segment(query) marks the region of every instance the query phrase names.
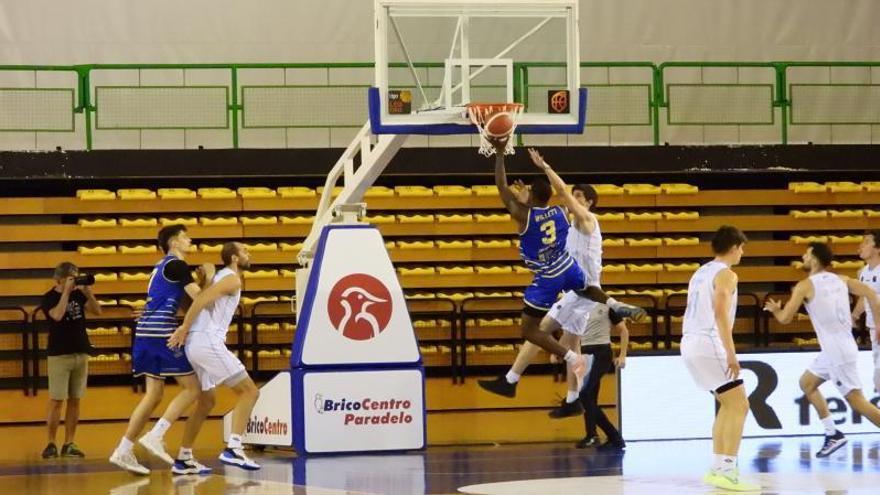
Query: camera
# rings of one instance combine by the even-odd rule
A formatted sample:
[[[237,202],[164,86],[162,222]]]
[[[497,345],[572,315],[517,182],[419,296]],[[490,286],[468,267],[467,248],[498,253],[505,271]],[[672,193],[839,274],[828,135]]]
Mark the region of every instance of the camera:
[[[95,283],[95,279],[94,275],[90,274],[79,274],[74,279],[74,284],[80,286],[90,286]]]

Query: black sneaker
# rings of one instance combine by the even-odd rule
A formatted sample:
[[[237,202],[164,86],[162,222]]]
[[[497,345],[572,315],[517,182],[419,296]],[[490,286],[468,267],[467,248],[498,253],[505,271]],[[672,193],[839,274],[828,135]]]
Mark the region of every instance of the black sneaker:
[[[514,398],[516,395],[516,383],[510,384],[504,375],[492,380],[478,380],[478,383],[481,388],[495,394],[510,398]]]
[[[597,436],[587,436],[576,443],[575,447],[580,449],[587,448],[592,448],[597,446],[601,443]]]
[[[63,445],[61,451],[61,457],[73,457],[84,458],[85,454],[81,451],[75,443],[70,442]]]
[[[550,418],[557,419],[582,415],[585,411],[585,410],[580,400],[575,400],[574,402],[568,403],[563,399],[560,406],[551,410],[548,414]]]
[[[623,452],[626,447],[625,442],[621,439],[619,440],[610,440],[598,446],[596,450],[607,452]]]
[[[836,431],[834,435],[826,435],[823,446],[816,454],[816,458],[824,458],[829,456],[836,451],[847,444],[848,440],[841,431]]]
[[[44,448],[41,455],[43,459],[56,458],[58,457],[58,451],[56,445],[51,442]]]
[[[636,323],[643,319],[646,315],[646,310],[640,307],[624,303],[620,303],[612,308],[617,314],[619,316],[623,318],[629,318],[632,322]]]

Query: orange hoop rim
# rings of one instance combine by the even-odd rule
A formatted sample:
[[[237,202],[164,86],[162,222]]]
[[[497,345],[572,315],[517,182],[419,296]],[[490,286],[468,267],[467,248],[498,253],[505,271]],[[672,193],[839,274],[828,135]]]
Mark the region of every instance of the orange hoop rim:
[[[521,103],[510,102],[512,103],[485,103],[479,102],[466,104],[468,115],[473,123],[478,125],[484,123],[487,119],[493,115],[504,112],[513,115],[514,121],[521,112],[525,106]]]

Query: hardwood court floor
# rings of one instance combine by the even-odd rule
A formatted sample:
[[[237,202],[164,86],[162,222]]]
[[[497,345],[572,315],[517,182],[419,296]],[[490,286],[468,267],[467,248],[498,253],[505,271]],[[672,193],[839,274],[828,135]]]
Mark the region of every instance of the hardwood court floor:
[[[253,455],[263,463],[262,471],[252,472],[221,466],[216,459],[216,450],[197,450],[198,459],[214,467],[214,475],[173,477],[165,466],[143,454],[139,456],[155,471],[148,477],[141,478],[121,472],[96,455],[81,461],[41,460],[7,461],[0,463],[0,494],[82,495],[104,493],[118,495],[189,494],[316,495],[357,494],[450,494],[460,492],[491,495],[510,494],[693,494],[720,493],[703,485],[700,480],[710,461],[710,441],[692,441],[631,442],[623,456],[573,448],[568,444],[524,444],[497,446],[433,447],[418,453],[386,455],[297,457],[290,451],[269,451]],[[880,494],[880,434],[849,436],[850,443],[827,460],[815,459],[814,454],[821,444],[821,437],[747,439],[743,443],[740,466],[744,476],[762,484],[765,494]]]

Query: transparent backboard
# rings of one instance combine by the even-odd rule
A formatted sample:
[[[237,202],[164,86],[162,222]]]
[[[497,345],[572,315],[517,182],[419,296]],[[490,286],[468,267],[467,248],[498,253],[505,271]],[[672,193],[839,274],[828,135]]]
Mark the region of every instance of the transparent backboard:
[[[464,106],[469,103],[499,103],[516,102],[526,104],[517,129],[519,133],[582,133],[585,118],[586,96],[579,83],[578,0],[493,1],[489,0],[375,0],[375,87],[370,90],[370,118],[374,133],[409,134],[448,134],[477,132],[467,118]],[[541,111],[530,111],[529,98],[536,98],[522,90],[528,75],[521,65],[526,62],[543,64],[548,68],[541,73],[565,84],[547,88],[545,101],[533,106]]]

